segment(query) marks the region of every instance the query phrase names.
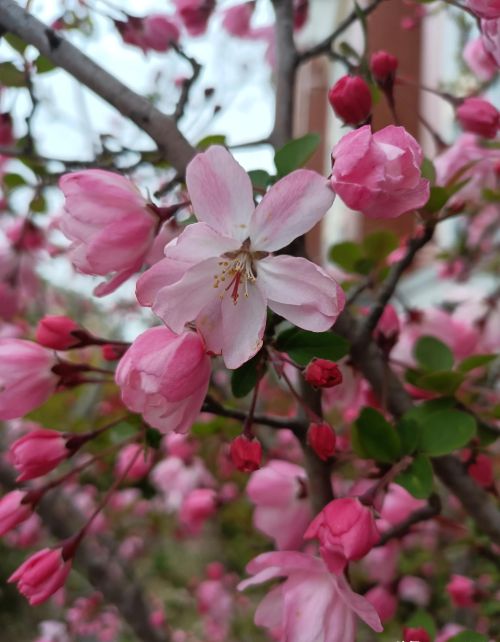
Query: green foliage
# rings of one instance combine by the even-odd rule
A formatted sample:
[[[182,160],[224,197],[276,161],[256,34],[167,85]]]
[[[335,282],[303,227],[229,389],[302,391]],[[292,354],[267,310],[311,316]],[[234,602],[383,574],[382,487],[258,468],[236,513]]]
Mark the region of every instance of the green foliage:
[[[202,139],[196,144],[196,148],[202,151],[207,149],[213,145],[221,145],[226,146],[226,135],[221,135],[213,134],[207,136]]]
[[[406,625],[407,627],[416,628],[422,627],[427,631],[432,639],[435,637],[437,631],[435,622],[432,616],[426,612],[421,610],[418,610],[407,620]]]
[[[348,341],[332,332],[314,333],[294,327],[284,331],[278,335],[275,345],[276,349],[282,352],[286,352],[292,359],[301,365],[306,365],[313,357],[328,359],[333,361],[337,361],[347,354],[349,350],[349,345]]]
[[[361,457],[373,459],[380,462],[387,463],[392,463],[398,460],[401,454],[401,445],[399,436],[395,429],[391,426],[379,412],[372,408],[366,407],[362,411],[358,419],[352,428],[351,433],[353,448]]]
[[[475,419],[467,413],[457,410],[449,409],[438,411],[430,414],[420,425],[419,450],[431,456],[441,456],[452,452],[457,449],[465,446],[476,434],[477,428]]]
[[[445,206],[451,197],[466,185],[469,179],[466,179],[445,187],[439,186],[431,186],[430,191],[430,196],[428,201],[424,207],[425,211],[429,213],[437,213]]]
[[[26,82],[24,73],[20,70],[11,62],[2,62],[0,65],[0,85],[3,85],[7,87],[26,87]]]
[[[389,230],[378,230],[366,236],[361,244],[366,257],[376,262],[384,260],[387,256],[397,248],[399,243],[398,238],[394,233]]]
[[[8,173],[3,176],[3,183],[6,188],[10,190],[14,190],[15,189],[26,185],[26,179],[22,176],[18,174],[14,173]]]
[[[34,63],[38,74],[42,74],[47,73],[56,69],[57,68],[49,59],[42,55],[39,55]]]
[[[431,184],[434,184],[436,180],[436,170],[434,165],[432,161],[425,157],[421,165],[421,172],[423,177],[429,180]]]
[[[233,371],[231,378],[231,388],[233,396],[239,398],[244,397],[251,392],[257,383],[259,377],[258,368],[262,355],[258,354],[237,369]]]
[[[154,428],[148,427],[145,434],[146,440],[147,445],[152,448],[156,450],[160,448],[163,436],[163,434],[158,430]]]
[[[432,493],[433,487],[433,472],[432,465],[429,458],[423,455],[418,455],[407,469],[398,476],[395,481],[402,486],[415,497],[421,499],[425,499]]]
[[[319,145],[321,138],[319,134],[313,133],[309,133],[302,137],[290,141],[275,153],[274,161],[276,166],[277,172],[280,177],[284,176],[299,168],[304,166],[313,155]]]
[[[365,275],[369,274],[373,269],[380,266],[390,253],[398,247],[398,238],[393,232],[386,230],[380,230],[372,233],[365,237],[363,241],[359,244],[352,241],[345,241],[331,246],[329,253],[329,260],[335,263],[347,272]]]
[[[426,370],[435,371],[448,370],[452,368],[454,363],[454,359],[453,354],[449,348],[444,343],[432,336],[421,336],[414,346],[414,355],[418,363]]]
[[[480,354],[476,355],[473,355],[465,359],[458,364],[457,369],[461,372],[466,373],[476,368],[485,366],[495,360],[499,356],[496,354]]]
[[[416,381],[416,385],[420,388],[441,394],[448,395],[454,394],[464,380],[464,375],[460,373],[449,371],[440,371],[426,374],[417,378]]]
[[[27,45],[21,38],[11,33],[9,33],[2,36],[3,40],[4,40],[16,51],[21,54],[23,54],[27,47]]]
[[[488,642],[489,638],[483,635],[476,632],[470,631],[463,631],[455,636],[449,639],[449,642]]]
[[[258,169],[249,171],[248,174],[251,180],[252,184],[254,188],[260,190],[264,190],[273,183],[273,178],[267,171]]]

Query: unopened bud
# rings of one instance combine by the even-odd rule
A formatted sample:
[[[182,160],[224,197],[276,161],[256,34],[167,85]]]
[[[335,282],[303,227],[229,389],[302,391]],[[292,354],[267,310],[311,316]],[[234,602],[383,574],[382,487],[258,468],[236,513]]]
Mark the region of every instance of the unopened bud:
[[[337,364],[329,360],[317,358],[312,360],[307,366],[304,371],[304,379],[311,385],[318,388],[330,388],[341,384],[343,379],[342,374]]]
[[[328,97],[329,102],[337,116],[343,120],[346,124],[355,125],[359,125],[366,122],[370,116],[372,109],[372,99],[370,89],[367,83],[359,76],[344,76],[329,90]]]
[[[332,457],[335,452],[336,436],[332,427],[326,422],[320,423],[311,423],[308,430],[307,439],[309,444],[319,458],[325,461]]]
[[[240,435],[231,442],[230,449],[230,454],[232,462],[237,469],[243,472],[252,472],[258,469],[261,465],[262,453],[262,448],[260,442],[255,438],[249,439],[244,435]]]
[[[38,324],[35,331],[35,338],[40,345],[57,350],[65,350],[78,344],[79,340],[71,332],[81,329],[77,323],[68,317],[64,316],[59,316],[49,315],[41,319]]]
[[[394,56],[385,51],[381,50],[372,54],[370,61],[370,67],[373,77],[379,85],[384,89],[390,89],[393,85],[395,76],[398,66],[398,59]]]

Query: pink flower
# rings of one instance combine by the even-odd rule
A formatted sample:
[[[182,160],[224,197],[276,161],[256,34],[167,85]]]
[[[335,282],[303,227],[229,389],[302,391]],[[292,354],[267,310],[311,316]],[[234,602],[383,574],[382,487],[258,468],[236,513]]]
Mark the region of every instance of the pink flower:
[[[139,480],[146,476],[153,465],[154,457],[153,451],[150,449],[145,450],[143,444],[129,444],[120,450],[117,459],[115,469],[115,477],[121,477],[125,475],[125,478],[131,481]]]
[[[325,359],[315,358],[307,366],[304,371],[304,379],[311,385],[320,388],[330,388],[338,385],[342,383],[342,373],[336,363]]]
[[[372,604],[376,610],[382,623],[392,619],[396,612],[398,603],[396,598],[392,592],[382,585],[378,585],[369,590],[365,595],[366,600]]]
[[[231,442],[230,449],[230,454],[232,462],[237,469],[243,472],[252,472],[258,469],[260,466],[262,458],[262,447],[260,443],[256,438],[250,439],[244,435],[240,435]]]
[[[456,111],[456,116],[462,127],[466,131],[477,134],[485,138],[495,138],[500,125],[500,112],[490,103],[482,98],[466,98]]]
[[[181,459],[172,456],[167,458],[155,466],[151,474],[151,478],[154,484],[164,496],[167,510],[177,510],[190,492],[199,486],[212,484],[213,480],[201,459],[196,458],[187,466]]]
[[[430,636],[426,629],[422,627],[416,628],[410,628],[406,627],[403,632],[403,638],[406,642],[407,639],[410,642],[431,642]]]
[[[299,552],[273,552],[260,555],[248,564],[247,572],[255,576],[240,583],[239,590],[280,577],[287,578],[268,593],[257,609],[254,620],[256,625],[268,628],[279,642],[355,642],[356,615],[377,632],[384,630],[375,609],[365,598],[353,592],[343,575],[331,575],[322,560]]]
[[[446,589],[455,607],[470,607],[474,605],[474,598],[476,591],[476,589],[474,581],[465,576],[457,574],[453,574],[449,583],[447,584]]]
[[[142,414],[146,422],[164,432],[176,431],[185,432],[191,427],[200,411],[208,388],[210,373],[210,360],[206,354],[203,342],[196,333],[188,331],[178,335],[163,327],[155,327],[144,332],[135,340],[122,358],[118,366],[115,377],[117,383],[120,387],[123,401],[130,410]]]
[[[175,0],[176,9],[186,29],[191,36],[197,36],[203,34],[206,30],[209,19],[215,7],[215,0]]]
[[[345,135],[333,149],[332,187],[349,207],[359,211],[371,218],[394,218],[423,206],[428,201],[430,190],[429,181],[422,178],[420,168],[424,155],[418,143],[403,127],[388,126],[372,135],[370,127],[367,125]]]
[[[464,631],[464,627],[455,623],[451,623],[444,626],[441,630],[438,636],[436,637],[435,642],[446,642],[457,635],[460,632]]]
[[[145,52],[149,50],[154,50],[160,52],[165,52],[169,50],[173,44],[177,44],[180,36],[179,28],[168,16],[160,14],[153,14],[142,18],[129,16],[126,22],[119,21],[115,21],[116,26],[120,32],[124,42],[140,47]]]
[[[383,505],[381,511],[381,517],[392,525],[396,525],[404,520],[413,512],[425,506],[427,502],[415,498],[399,484],[391,483],[384,498]]]
[[[21,417],[43,404],[54,392],[60,378],[51,371],[56,364],[56,357],[54,353],[32,342],[19,339],[0,339],[0,361],[2,365],[0,369],[0,419],[4,420]]]
[[[317,515],[308,528],[304,536],[305,539],[319,539],[321,554],[331,572],[337,574],[341,574],[349,560],[358,560],[365,556],[379,540],[380,536],[376,526],[372,511],[361,503],[358,498],[343,498],[333,500]]]
[[[481,35],[484,47],[496,62],[497,66],[500,66],[500,18],[496,19],[481,20]]]
[[[186,181],[193,208],[200,222],[188,226],[180,236],[165,248],[166,258],[156,264],[140,278],[137,288],[139,303],[150,306],[172,331],[181,332],[185,324],[194,320],[205,339],[208,350],[215,354],[222,354],[227,368],[236,368],[249,359],[261,348],[266,321],[266,306],[301,328],[319,332],[331,328],[343,306],[344,298],[337,284],[322,269],[305,259],[271,253],[287,245],[296,237],[303,234],[319,221],[333,202],[334,196],[325,179],[310,170],[298,170],[277,182],[254,209],[251,180],[226,149],[214,146],[193,158],[187,169]]]
[[[480,36],[469,41],[464,49],[463,56],[466,63],[471,70],[480,80],[487,81],[491,80],[497,71],[497,66],[494,59],[486,49],[483,40]]]
[[[84,274],[105,276],[113,275],[110,280],[97,286],[93,292],[98,296],[103,296],[114,291],[134,273],[140,269],[153,243],[158,220],[151,208],[133,183],[126,178],[112,172],[95,169],[66,174],[59,180],[59,186],[66,198],[65,212],[59,223],[61,231],[72,243],[70,250],[70,257],[75,268]]]
[[[0,536],[4,535],[9,531],[28,519],[32,514],[32,508],[31,504],[23,502],[27,495],[26,491],[15,490],[3,496],[0,500]]]
[[[307,477],[303,468],[294,464],[280,460],[271,460],[266,466],[252,474],[246,488],[246,492],[250,500],[255,506],[253,521],[255,527],[273,539],[277,548],[282,550],[291,549],[299,549],[303,543],[303,535],[312,517],[311,512],[310,501],[307,495]]]
[[[41,345],[56,350],[65,350],[80,342],[71,332],[80,329],[79,325],[74,321],[68,317],[64,316],[48,315],[41,319],[37,325],[35,332],[36,341]]]
[[[424,579],[414,576],[405,575],[400,581],[398,587],[398,594],[400,599],[413,603],[421,607],[425,607],[429,604],[431,597],[431,591],[429,585]]]
[[[46,548],[29,557],[8,579],[8,583],[17,582],[19,592],[26,597],[32,606],[38,605],[44,602],[63,586],[71,569],[72,561],[63,559],[63,548],[51,549]]]
[[[336,436],[332,427],[326,422],[320,423],[310,423],[307,434],[307,442],[319,458],[325,461],[332,457],[335,452]]]
[[[500,18],[500,0],[466,0],[466,5],[481,18]]]
[[[356,125],[366,122],[370,115],[372,110],[372,100],[370,88],[364,79],[359,76],[342,76],[330,89],[328,93],[328,99],[331,106],[337,116],[347,124]]]
[[[18,476],[17,481],[24,481],[36,478],[44,475],[51,471],[71,455],[71,451],[67,447],[67,438],[60,432],[53,430],[42,429],[32,431],[14,442],[10,447],[9,452],[11,456],[13,465],[21,474]]]
[[[250,23],[255,7],[255,1],[249,1],[231,7],[225,10],[223,19],[222,26],[230,35],[240,38],[245,38],[252,35]]]
[[[182,525],[188,530],[190,534],[196,535],[200,532],[205,522],[216,513],[217,507],[217,497],[216,492],[212,489],[202,488],[204,489],[195,489],[189,493],[184,500],[179,512],[179,519]]]

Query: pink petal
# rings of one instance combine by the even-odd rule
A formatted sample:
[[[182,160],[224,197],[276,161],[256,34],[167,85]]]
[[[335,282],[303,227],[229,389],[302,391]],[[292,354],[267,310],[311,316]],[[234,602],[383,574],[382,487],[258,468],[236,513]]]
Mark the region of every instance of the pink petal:
[[[268,192],[259,204],[251,221],[250,228],[250,235],[253,247],[259,250],[271,252],[286,246],[293,240],[310,230],[324,215],[331,206],[335,196],[326,178],[310,170],[297,170],[277,182]]]
[[[151,307],[161,290],[165,287],[179,281],[190,266],[178,261],[165,258],[159,261],[146,271],[138,280],[136,286],[136,297],[141,306]]]
[[[342,574],[337,577],[339,595],[346,605],[351,609],[367,624],[375,631],[380,632],[384,630],[377,612],[370,602],[360,595],[353,592],[346,579]]]
[[[266,322],[266,300],[255,284],[248,283],[248,297],[242,291],[236,304],[227,293],[221,301],[223,328],[223,341],[222,356],[227,367],[231,369],[237,368],[256,354],[262,346],[262,340]]]
[[[254,209],[252,185],[250,179],[244,170],[223,146],[212,146],[205,152],[197,155],[188,165],[186,173],[186,182],[195,215],[201,221],[206,223],[220,234],[243,241],[249,236],[248,225]]]
[[[241,243],[233,238],[229,238],[220,234],[212,227],[206,223],[196,223],[187,226],[180,236],[167,245],[165,249],[165,256],[172,259],[189,263],[196,263],[212,257],[220,256],[226,252],[235,251],[241,247]]]

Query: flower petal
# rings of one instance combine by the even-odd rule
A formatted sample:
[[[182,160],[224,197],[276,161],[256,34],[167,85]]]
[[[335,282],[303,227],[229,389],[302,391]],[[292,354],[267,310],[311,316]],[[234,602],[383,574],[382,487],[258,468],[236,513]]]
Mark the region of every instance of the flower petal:
[[[241,242],[232,238],[223,236],[216,231],[206,223],[196,223],[187,226],[181,235],[171,241],[165,248],[165,256],[169,258],[193,264],[213,257],[220,256],[226,252],[235,251],[241,247]]]
[[[180,280],[190,266],[191,265],[170,259],[165,258],[159,261],[141,275],[136,284],[136,297],[141,306],[151,307],[159,293],[163,288]]]
[[[352,610],[367,624],[375,631],[380,632],[384,630],[377,612],[370,602],[362,596],[353,592],[344,575],[337,576],[338,589],[339,595],[348,607]]]
[[[297,170],[277,182],[267,193],[259,204],[251,221],[250,228],[250,235],[253,247],[259,250],[271,252],[286,246],[293,240],[310,230],[314,225],[318,223],[333,203],[335,195],[331,188],[328,180],[312,170]]]
[[[252,187],[250,179],[244,170],[223,146],[212,146],[206,152],[198,154],[189,164],[186,173],[186,183],[196,217],[207,224],[222,235],[231,237],[243,241],[249,236],[248,227],[254,208]]]
[[[222,298],[223,343],[222,356],[227,367],[231,369],[237,368],[256,354],[262,346],[262,341],[266,320],[266,300],[255,284],[248,283],[248,296],[242,293],[235,304],[231,297],[227,295]]]

